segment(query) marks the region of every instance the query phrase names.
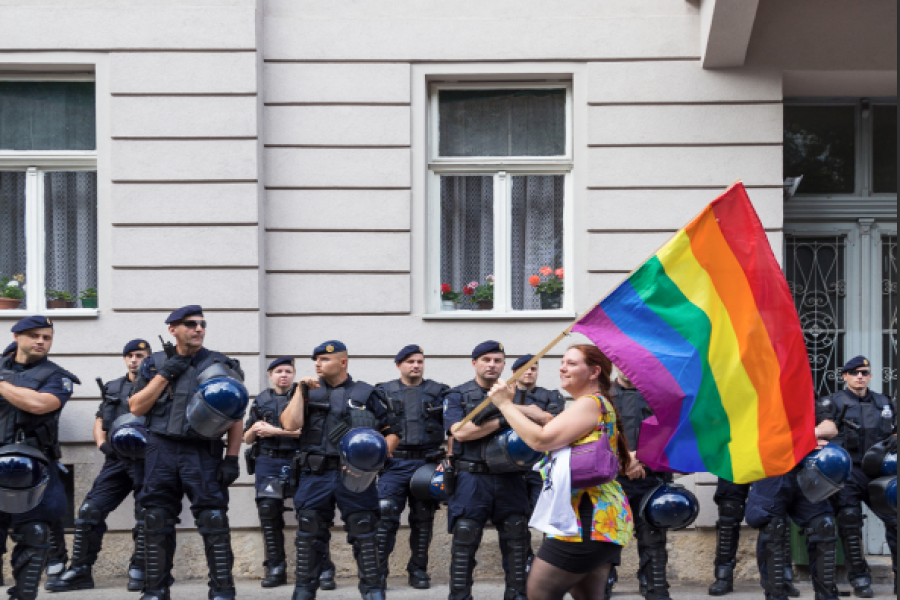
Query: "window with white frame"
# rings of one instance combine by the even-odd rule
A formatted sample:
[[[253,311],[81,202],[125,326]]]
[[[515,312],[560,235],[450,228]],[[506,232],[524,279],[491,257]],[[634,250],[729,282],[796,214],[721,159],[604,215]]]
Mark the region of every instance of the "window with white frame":
[[[20,79],[0,81],[0,309],[37,313],[47,310],[94,311],[97,305],[97,196],[95,84],[91,81],[28,81]]]
[[[572,110],[571,87],[568,83],[467,85],[435,83],[430,90],[429,168],[430,176],[430,312],[487,311],[491,314],[549,314],[545,311],[571,312],[572,302],[567,267],[570,257],[568,231],[571,193],[572,149]]]

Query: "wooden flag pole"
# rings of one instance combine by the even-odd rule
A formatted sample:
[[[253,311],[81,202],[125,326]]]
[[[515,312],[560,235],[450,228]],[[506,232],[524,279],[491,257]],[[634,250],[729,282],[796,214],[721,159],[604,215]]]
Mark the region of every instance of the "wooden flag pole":
[[[570,334],[573,327],[592,311],[648,261],[672,240],[682,230],[678,230],[643,261],[615,285],[610,292],[603,297],[578,317],[562,332],[536,355],[514,373],[506,383],[512,385],[527,371],[559,343],[562,339]],[[473,410],[451,428],[451,433],[455,433],[466,424],[473,420],[476,416],[491,404],[491,400],[489,396]],[[726,191],[742,180],[738,179],[727,187]],[[690,223],[697,218],[703,211],[688,222]]]

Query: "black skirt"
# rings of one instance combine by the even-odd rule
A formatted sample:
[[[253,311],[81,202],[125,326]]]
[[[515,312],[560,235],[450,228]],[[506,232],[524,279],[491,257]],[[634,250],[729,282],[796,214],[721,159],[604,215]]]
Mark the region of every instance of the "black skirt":
[[[537,553],[538,558],[556,567],[571,573],[580,574],[589,573],[606,564],[617,565],[621,563],[622,546],[609,542],[601,542],[590,539],[591,524],[593,523],[593,507],[589,497],[586,493],[579,506],[579,514],[584,534],[582,542],[568,542],[555,539],[546,539]]]

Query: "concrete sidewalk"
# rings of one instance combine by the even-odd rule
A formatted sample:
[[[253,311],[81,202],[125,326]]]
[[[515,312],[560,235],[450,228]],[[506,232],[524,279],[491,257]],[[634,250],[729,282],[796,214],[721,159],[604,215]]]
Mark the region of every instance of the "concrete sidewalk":
[[[93,590],[81,591],[62,594],[51,594],[42,591],[39,598],[55,597],[61,600],[137,600],[140,594],[130,594],[125,591],[125,579],[112,581],[98,582],[98,587]],[[403,579],[391,579],[387,595],[390,600],[441,600],[447,597],[447,584],[437,584],[429,591],[414,590],[406,586]],[[240,600],[258,600],[289,599],[293,589],[292,585],[271,589],[262,589],[257,581],[239,581],[237,587]],[[176,584],[172,589],[172,600],[205,600],[207,596],[207,586],[197,580]],[[334,591],[319,591],[317,600],[358,600],[360,597],[354,580],[338,580],[338,589]],[[501,581],[477,582],[472,596],[477,600],[502,600],[504,587]],[[707,597],[707,585],[674,584],[671,593],[673,599],[694,600]],[[735,593],[726,597],[730,600],[760,600],[764,597],[758,585],[749,583],[739,584]],[[642,600],[635,585],[617,586],[612,600]],[[894,598],[892,586],[876,586],[876,598]],[[812,600],[814,596],[810,584],[799,584],[803,597]]]

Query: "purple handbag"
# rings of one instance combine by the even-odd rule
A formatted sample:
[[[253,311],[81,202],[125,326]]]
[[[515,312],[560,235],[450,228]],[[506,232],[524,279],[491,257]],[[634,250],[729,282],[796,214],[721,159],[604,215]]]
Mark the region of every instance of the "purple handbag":
[[[600,439],[593,442],[572,447],[570,460],[571,480],[571,489],[585,489],[602,485],[611,482],[617,477],[619,470],[619,464],[617,456],[611,449],[609,438],[604,424],[604,430]],[[601,412],[606,415],[606,411],[601,404]]]

